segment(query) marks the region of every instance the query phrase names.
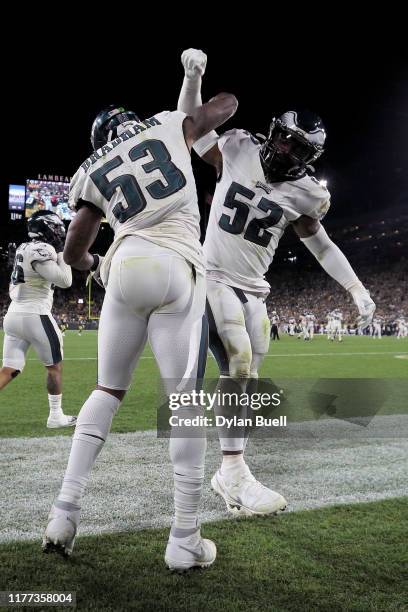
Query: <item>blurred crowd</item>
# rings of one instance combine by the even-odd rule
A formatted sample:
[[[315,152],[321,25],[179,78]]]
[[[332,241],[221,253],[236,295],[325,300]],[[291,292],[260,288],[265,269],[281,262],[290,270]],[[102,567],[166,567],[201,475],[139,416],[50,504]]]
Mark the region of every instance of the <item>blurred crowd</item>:
[[[268,279],[271,285],[271,291],[267,301],[268,314],[275,310],[279,316],[281,324],[287,322],[292,316],[298,321],[303,314],[312,313],[316,316],[317,324],[327,324],[327,314],[337,308],[343,312],[343,320],[346,325],[354,325],[358,314],[350,294],[347,292],[321,269],[301,269],[296,266],[283,266],[274,268],[273,265]],[[400,316],[408,314],[408,261],[402,260],[394,264],[388,264],[381,268],[377,263],[371,266],[367,265],[358,269],[359,278],[368,289],[377,306],[376,315],[384,320],[384,324],[393,324]]]
[[[326,324],[328,313],[336,308],[342,310],[344,325],[354,325],[357,316],[357,312],[350,295],[321,269],[314,267],[310,269],[294,265],[272,266],[268,279],[272,289],[266,303],[269,315],[276,310],[282,326],[293,316],[297,322],[304,313],[314,313],[317,325]],[[401,315],[408,316],[408,261],[402,260],[394,264],[384,264],[383,269],[377,264],[370,266],[366,265],[358,269],[359,277],[369,290],[377,306],[376,316],[381,317],[385,325],[394,323]],[[81,323],[92,329],[96,326],[103,300],[104,292],[96,283],[92,283],[91,299],[89,301],[89,289],[86,285],[87,274],[74,271],[72,288],[65,290],[55,288],[53,313],[58,323],[63,322],[74,327]],[[8,286],[10,272],[5,263],[1,261],[0,300],[0,324],[9,305]]]

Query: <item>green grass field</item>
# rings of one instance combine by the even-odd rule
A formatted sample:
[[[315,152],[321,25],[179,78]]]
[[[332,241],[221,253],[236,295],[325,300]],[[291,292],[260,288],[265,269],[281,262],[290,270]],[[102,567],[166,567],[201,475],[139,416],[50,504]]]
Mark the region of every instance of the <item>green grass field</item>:
[[[316,337],[311,343],[284,335],[280,341],[271,342],[270,350],[261,367],[260,376],[278,381],[282,379],[333,378],[408,379],[408,339],[399,341],[393,337],[376,340],[365,337],[348,337],[341,343],[327,341],[326,337]],[[0,437],[60,435],[64,430],[46,430],[44,426],[48,413],[47,396],[44,384],[45,370],[30,350],[25,371],[3,391],[0,397],[1,413]],[[96,354],[96,332],[85,332],[80,338],[76,332],[66,332],[64,340],[64,389],[63,402],[65,414],[77,414],[95,384],[97,367]],[[158,381],[158,370],[151,352],[147,347],[135,372],[133,384],[114,421],[112,431],[117,432],[137,431],[155,428]],[[405,398],[400,395],[397,401],[391,401],[384,409],[385,413],[405,411]],[[217,365],[211,356],[208,360],[206,377],[217,378]],[[392,392],[399,393],[400,389],[396,388]],[[403,358],[396,358],[400,354]]]
[[[41,554],[38,543],[12,544],[0,547],[0,590],[76,591],[78,608],[82,610],[172,610],[256,611],[267,610],[376,611],[403,611],[408,609],[408,588],[404,566],[407,561],[408,499],[403,499],[377,503],[356,505],[284,515],[273,519],[263,518],[214,523],[205,526],[205,534],[218,544],[218,558],[214,566],[205,571],[194,571],[185,576],[170,574],[163,566],[163,552],[167,538],[167,530],[152,530],[79,539],[75,554],[67,561],[53,555]]]
[[[34,541],[3,541],[0,545],[0,590],[76,591],[78,610],[160,610],[287,611],[408,611],[407,565],[408,497],[396,497],[382,501],[342,505],[255,519],[223,520],[204,525],[202,534],[218,543],[217,562],[205,572],[198,571],[182,576],[170,574],[164,567],[163,557],[168,529],[129,530],[125,532],[79,537],[72,558],[67,561],[55,556],[41,553],[39,538]],[[261,375],[277,381],[292,378],[358,378],[389,379],[394,395],[380,410],[384,414],[406,412],[406,400],[397,382],[408,377],[408,340],[359,338],[349,337],[342,343],[330,343],[323,336],[309,343],[285,336],[281,341],[271,343],[270,351],[262,366]],[[29,438],[72,434],[71,430],[48,430],[44,427],[48,412],[44,370],[31,352],[25,371],[0,394],[1,419],[0,446],[7,447],[5,438],[23,438],[22,443],[30,445]],[[94,385],[96,377],[96,332],[85,332],[81,338],[74,332],[67,332],[65,339],[64,390],[64,412],[76,415]],[[123,433],[154,429],[156,424],[156,393],[158,372],[150,351],[146,349],[136,372],[133,385],[114,421],[112,431]],[[214,360],[209,358],[207,376],[216,378],[217,372]],[[10,500],[14,491],[4,486],[1,496]],[[0,451],[1,461],[7,466],[7,452]],[[374,470],[376,463],[374,445],[372,451]]]

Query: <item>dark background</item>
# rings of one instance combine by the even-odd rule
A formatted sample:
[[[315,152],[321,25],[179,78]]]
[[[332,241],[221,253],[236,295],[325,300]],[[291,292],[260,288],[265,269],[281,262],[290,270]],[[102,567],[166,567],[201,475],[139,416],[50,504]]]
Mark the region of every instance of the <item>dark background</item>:
[[[333,203],[327,220],[356,218],[362,213],[374,214],[405,208],[408,198],[407,138],[408,134],[408,78],[406,45],[395,24],[380,20],[375,28],[366,23],[353,29],[354,15],[348,15],[344,27],[335,14],[324,24],[315,12],[304,17],[292,14],[273,18],[263,13],[243,15],[239,24],[226,25],[215,18],[200,29],[192,26],[198,15],[185,13],[189,24],[183,26],[176,14],[159,18],[157,9],[145,13],[128,14],[123,8],[120,17],[101,10],[95,11],[104,18],[104,30],[94,22],[84,26],[79,18],[65,24],[63,15],[46,29],[35,32],[27,22],[18,44],[8,48],[4,78],[2,126],[3,156],[0,190],[0,240],[10,236],[7,207],[8,183],[23,183],[26,178],[36,178],[39,173],[71,176],[90,151],[89,135],[92,121],[99,110],[110,103],[122,104],[144,118],[165,109],[175,109],[183,74],[180,58],[183,49],[193,46],[207,51],[208,62],[203,89],[204,101],[221,90],[234,92],[240,102],[238,112],[224,128],[241,127],[264,134],[272,117],[289,109],[309,108],[321,114],[328,134],[326,151],[317,167],[316,177],[327,179]],[[213,189],[213,170],[196,161],[198,189],[201,200],[205,191]],[[167,37],[159,29],[167,24]],[[40,18],[33,16],[33,28]]]

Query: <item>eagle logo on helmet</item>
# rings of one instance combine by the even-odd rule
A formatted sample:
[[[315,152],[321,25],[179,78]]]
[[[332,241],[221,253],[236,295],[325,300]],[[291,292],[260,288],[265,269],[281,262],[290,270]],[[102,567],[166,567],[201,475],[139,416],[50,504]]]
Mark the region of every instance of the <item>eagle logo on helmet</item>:
[[[27,228],[29,237],[33,240],[40,240],[59,248],[64,244],[66,235],[65,225],[58,215],[51,211],[40,210],[34,213],[27,221]]]

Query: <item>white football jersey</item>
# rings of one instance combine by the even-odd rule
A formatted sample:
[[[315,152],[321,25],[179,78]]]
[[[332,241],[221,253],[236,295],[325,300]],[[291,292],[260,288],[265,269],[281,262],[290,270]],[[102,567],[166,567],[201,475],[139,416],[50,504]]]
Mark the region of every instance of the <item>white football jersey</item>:
[[[306,320],[309,326],[311,326],[315,324],[316,319],[315,315],[311,313],[306,315]]]
[[[83,163],[71,181],[69,198],[71,208],[76,209],[79,200],[90,202],[102,210],[115,234],[115,239],[105,258],[101,272],[103,283],[107,282],[111,258],[120,242],[126,235],[137,235],[156,244],[175,250],[202,271],[205,267],[203,253],[200,241],[199,213],[196,188],[191,163],[191,156],[186,144],[182,127],[186,114],[179,111],[166,111],[138,123],[132,122],[118,137],[95,152]]]
[[[317,219],[323,218],[330,205],[330,193],[316,179],[308,175],[298,180],[267,184],[259,156],[260,143],[246,131],[235,128],[221,136],[218,141],[218,146],[222,154],[223,164],[222,176],[218,182],[213,199],[204,247],[207,263],[207,277],[249,291],[266,295],[270,287],[264,277],[272,261],[281,236],[289,223],[304,215]]]
[[[339,321],[339,322],[343,320],[343,314],[339,311],[333,311],[331,314],[332,320],[335,321]]]
[[[9,289],[10,297],[12,301],[9,307],[9,312],[27,312],[35,314],[46,314],[52,310],[54,288],[51,283],[40,275],[33,267],[34,262],[57,261],[57,255],[54,247],[49,244],[38,241],[30,241],[32,242],[23,243],[17,248],[14,263]]]

